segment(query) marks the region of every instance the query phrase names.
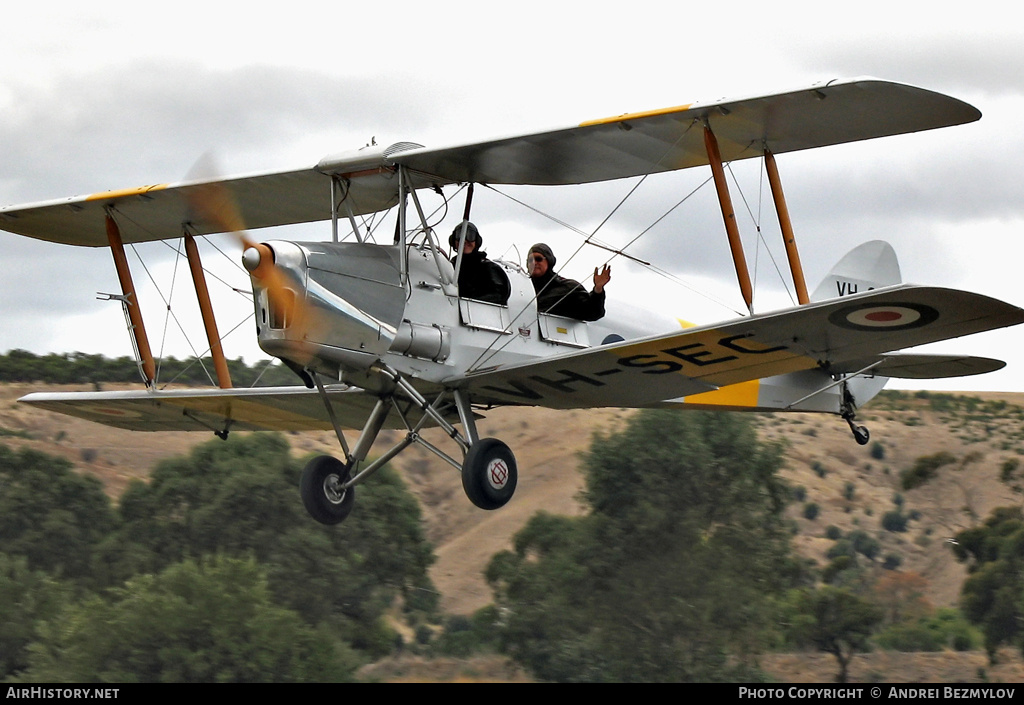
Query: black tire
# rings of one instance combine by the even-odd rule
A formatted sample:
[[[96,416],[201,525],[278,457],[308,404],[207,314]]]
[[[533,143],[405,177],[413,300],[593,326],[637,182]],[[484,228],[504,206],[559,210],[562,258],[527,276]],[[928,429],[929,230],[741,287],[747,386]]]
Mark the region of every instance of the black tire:
[[[507,445],[498,439],[486,438],[478,441],[471,446],[466,456],[462,469],[462,479],[465,492],[472,503],[481,509],[490,510],[498,509],[508,503],[515,491],[517,483],[517,465],[513,454]]]
[[[353,507],[355,494],[353,486],[340,491],[336,488],[349,480],[349,467],[337,459],[327,455],[314,457],[304,468],[300,482],[300,492],[304,506],[311,517],[322,524],[333,525],[342,522],[350,513]]]
[[[868,429],[864,426],[858,426],[853,429],[854,436],[857,443],[862,446],[868,443],[870,439],[870,434]]]

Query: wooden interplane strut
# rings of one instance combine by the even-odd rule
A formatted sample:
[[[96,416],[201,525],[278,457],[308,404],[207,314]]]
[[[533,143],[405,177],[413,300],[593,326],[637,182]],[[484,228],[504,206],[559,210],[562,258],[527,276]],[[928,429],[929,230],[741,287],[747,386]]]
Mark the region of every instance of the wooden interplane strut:
[[[195,288],[203,322],[209,345],[217,377],[218,386],[224,389],[231,388],[232,384],[225,356],[223,350],[204,273],[200,259],[198,248],[192,235],[186,233],[184,237],[186,253]]]
[[[751,282],[739,232],[734,209],[725,176],[721,155],[717,140],[709,125],[705,124],[704,137],[707,154],[712,171],[739,284],[748,312],[753,313],[752,298],[753,294]]]
[[[780,226],[797,296],[798,303],[807,304],[809,299],[799,254],[797,249],[791,221],[774,156],[770,150],[766,148],[764,154],[766,169]]]
[[[147,388],[151,387],[155,379],[155,364],[146,332],[136,292],[128,264],[120,231],[114,218],[108,213],[106,217],[106,232],[121,287],[135,345],[139,355],[139,360]]]

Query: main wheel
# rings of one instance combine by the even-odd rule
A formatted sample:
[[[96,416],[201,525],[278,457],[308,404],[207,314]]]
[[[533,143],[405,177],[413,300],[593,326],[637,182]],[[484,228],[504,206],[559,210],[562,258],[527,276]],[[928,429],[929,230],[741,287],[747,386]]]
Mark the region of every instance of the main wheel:
[[[313,458],[304,468],[300,482],[300,493],[307,512],[318,522],[329,525],[337,524],[344,520],[352,510],[354,501],[354,487],[344,488],[343,484],[349,480],[349,467],[334,457],[325,455]]]
[[[471,446],[466,456],[462,469],[463,486],[467,496],[477,507],[487,510],[497,509],[505,505],[514,494],[517,483],[517,465],[513,454],[507,445],[498,439],[486,438],[478,441]]]

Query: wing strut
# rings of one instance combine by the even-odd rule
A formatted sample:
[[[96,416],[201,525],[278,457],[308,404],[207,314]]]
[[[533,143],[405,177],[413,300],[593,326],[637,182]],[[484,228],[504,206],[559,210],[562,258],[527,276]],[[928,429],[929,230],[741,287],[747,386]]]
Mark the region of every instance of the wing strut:
[[[338,225],[340,216],[338,208],[341,203],[345,204],[347,216],[354,236],[357,242],[361,243],[365,242],[355,220],[355,216],[349,198],[349,193],[351,186],[347,178],[343,180],[338,174],[331,174],[331,202],[332,238],[333,242],[339,242],[339,234]],[[338,196],[339,192],[341,196],[340,202]]]
[[[725,176],[718,142],[707,121],[705,121],[704,130],[705,145],[713,175],[737,275],[742,295],[749,312],[753,315],[752,294],[752,286],[743,250],[734,210]]]
[[[196,291],[202,319],[209,344],[218,382],[218,386],[223,389],[231,388],[232,384],[226,360],[221,343],[220,338],[198,249],[193,236],[187,232],[184,236],[186,253]]]
[[[146,386],[152,388],[155,378],[155,364],[152,354],[127,260],[120,231],[109,210],[106,215],[106,231],[125,302],[130,324],[130,332],[137,351]]]
[[[797,249],[791,221],[774,155],[766,146],[764,153],[765,164],[779,222],[798,300],[801,305],[809,303],[809,299],[799,254]]]
[[[456,284],[459,280],[460,273],[463,260],[463,253],[471,210],[474,190],[474,185],[471,181],[468,185],[466,201],[464,211],[463,221],[461,225],[459,237],[457,245],[456,256],[455,271],[454,276]]]

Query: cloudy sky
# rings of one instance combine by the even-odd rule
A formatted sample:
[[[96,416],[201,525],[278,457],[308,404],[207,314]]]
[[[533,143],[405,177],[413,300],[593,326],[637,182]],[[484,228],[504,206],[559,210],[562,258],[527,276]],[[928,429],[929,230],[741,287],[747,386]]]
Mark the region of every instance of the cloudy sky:
[[[1024,29],[1008,25],[999,5],[974,2],[971,12],[900,10],[900,3],[858,3],[856,9],[824,10],[821,3],[666,4],[520,1],[507,11],[479,3],[309,3],[297,1],[270,6],[181,2],[151,10],[137,3],[21,5],[4,11],[7,31],[0,47],[0,204],[16,204],[182,179],[204,153],[214,153],[224,174],[302,167],[334,152],[406,140],[437,146],[564,126],[611,115],[792,88],[831,78],[872,75],[949,93],[980,108],[984,118],[972,125],[778,157],[810,287],[845,253],[860,242],[881,238],[894,244],[906,281],[970,289],[1024,306],[1020,269],[1024,220]],[[130,353],[119,306],[96,298],[96,292],[118,291],[109,252],[46,244],[0,232],[4,275],[0,280],[0,351]],[[617,259],[610,295],[662,307],[690,320],[718,320],[743,309],[712,190],[706,185],[630,249],[686,282],[685,288]],[[181,356],[205,350],[188,274],[166,244],[139,246],[148,270],[130,254],[154,349]],[[538,239],[552,243],[567,275],[582,278],[608,255],[588,247],[568,261],[582,239],[500,194],[479,190],[473,211],[491,256],[519,257]],[[756,263],[756,309],[769,310],[789,301],[773,260],[786,270],[773,210],[756,163],[733,165],[741,188],[733,190],[749,262]],[[624,245],[708,178],[693,170],[648,180],[598,236]],[[633,185],[631,181],[584,188],[502,190],[552,216],[592,232]],[[923,384],[926,388],[1024,391],[1024,331],[1011,329],[947,343],[932,349],[1006,358],[1009,369],[983,377]],[[243,322],[252,304],[226,286],[214,285],[222,332],[242,324],[224,343],[229,356],[257,357],[251,326]],[[233,287],[248,286],[236,265],[238,245],[216,240],[203,248],[204,261]],[[292,228],[276,237],[328,239],[329,224]],[[452,202],[446,228],[461,214],[461,196]],[[150,273],[171,301],[171,313],[149,278]],[[178,318],[193,342],[191,348],[173,319]]]

